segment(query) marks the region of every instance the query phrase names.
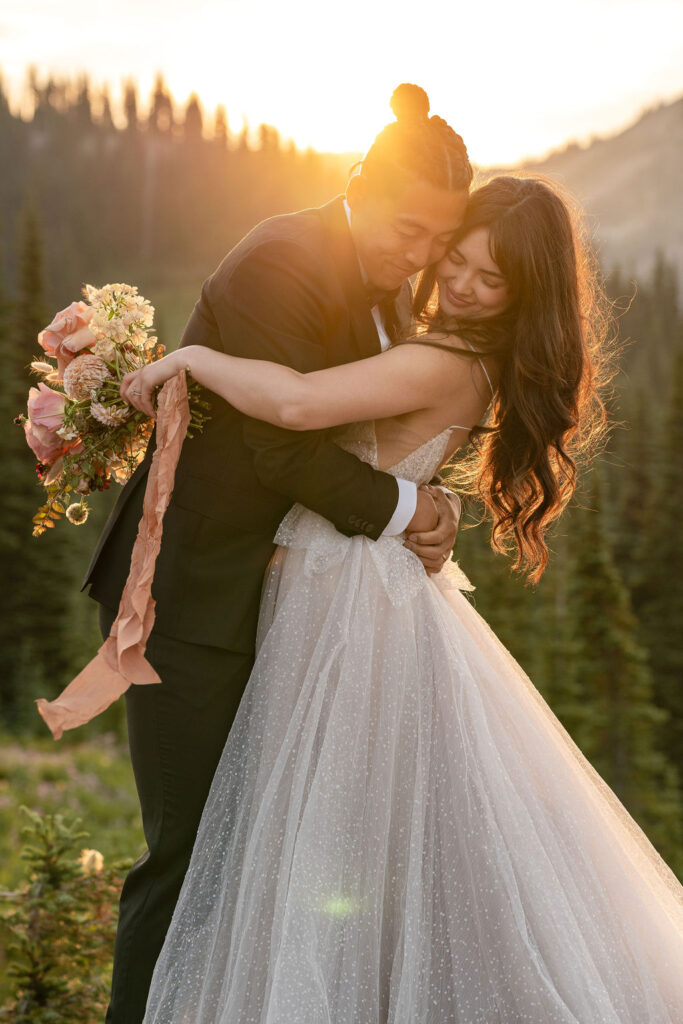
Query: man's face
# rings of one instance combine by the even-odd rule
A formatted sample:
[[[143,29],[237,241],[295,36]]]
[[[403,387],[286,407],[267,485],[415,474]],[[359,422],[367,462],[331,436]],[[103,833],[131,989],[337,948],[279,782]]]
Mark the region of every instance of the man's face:
[[[378,288],[392,290],[398,287],[409,277],[426,266],[441,259],[447,250],[453,234],[461,223],[467,202],[467,192],[441,189],[424,181],[417,181],[409,185],[395,198],[373,195],[365,186],[365,182],[351,180],[347,194],[347,200],[351,209],[351,229],[358,254],[371,284]]]

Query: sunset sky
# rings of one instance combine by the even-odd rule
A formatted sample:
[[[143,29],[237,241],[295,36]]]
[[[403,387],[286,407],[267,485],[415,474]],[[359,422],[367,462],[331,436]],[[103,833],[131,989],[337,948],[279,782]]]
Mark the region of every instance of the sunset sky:
[[[243,115],[254,126],[266,121],[299,145],[334,151],[364,151],[391,115],[387,104],[393,88],[401,81],[417,82],[429,92],[433,112],[444,116],[464,136],[472,158],[479,164],[512,163],[567,142],[622,129],[646,107],[683,93],[683,3],[679,0],[578,0],[563,5],[549,0],[490,0],[484,3],[432,0],[424,4],[384,0],[349,0],[337,5],[318,0],[80,0],[23,0],[0,9],[0,71],[16,110],[29,63],[36,64],[41,81],[49,71],[61,74],[89,70],[94,86],[109,82],[112,99],[117,105],[124,77],[136,78],[143,112],[157,71],[161,71],[177,102],[183,105],[194,89],[211,120],[217,103],[224,103],[232,130],[240,131]]]

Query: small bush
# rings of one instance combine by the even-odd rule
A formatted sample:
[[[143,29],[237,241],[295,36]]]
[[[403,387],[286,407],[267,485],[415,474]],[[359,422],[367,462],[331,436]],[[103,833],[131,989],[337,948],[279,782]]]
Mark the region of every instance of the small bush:
[[[21,810],[28,820],[22,829],[22,858],[26,864],[26,883],[15,893],[4,893],[3,923],[10,939],[8,946],[8,974],[12,988],[11,995],[0,1010],[0,1020],[20,1024],[94,1024],[103,1019],[108,1000],[119,893],[128,862],[105,865],[98,851],[82,848],[87,832],[80,830],[81,818],[67,823],[60,814],[39,815],[22,805]]]

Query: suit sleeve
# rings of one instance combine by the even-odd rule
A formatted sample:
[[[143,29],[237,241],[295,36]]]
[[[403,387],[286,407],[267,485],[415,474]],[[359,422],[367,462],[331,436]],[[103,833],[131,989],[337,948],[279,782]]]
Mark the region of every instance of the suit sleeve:
[[[208,279],[183,337],[183,344],[207,344],[235,355],[274,361],[307,373],[329,365],[324,342],[329,326],[324,275],[311,253],[297,243],[278,240],[261,244],[229,270],[221,267]],[[252,450],[256,472],[263,485],[321,514],[345,535],[363,534],[376,540],[390,521],[398,502],[398,483],[392,475],[376,470],[334,444],[329,431],[292,432],[245,416],[243,432],[246,445]]]

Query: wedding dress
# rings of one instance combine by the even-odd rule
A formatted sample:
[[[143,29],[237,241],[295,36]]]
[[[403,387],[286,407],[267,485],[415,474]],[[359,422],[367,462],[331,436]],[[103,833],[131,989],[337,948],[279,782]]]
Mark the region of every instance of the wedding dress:
[[[154,973],[143,1024],[673,1024],[683,1021],[683,888],[620,801],[587,761],[522,669],[464,594],[474,588],[454,562],[432,579],[398,537],[346,537],[315,513],[296,504],[279,527],[276,553],[266,575],[254,667],[215,775],[176,910]],[[442,464],[453,427],[448,427],[389,470],[421,484]],[[376,466],[380,463],[372,422],[340,429],[337,443]]]

